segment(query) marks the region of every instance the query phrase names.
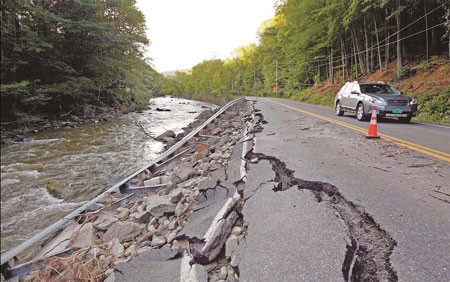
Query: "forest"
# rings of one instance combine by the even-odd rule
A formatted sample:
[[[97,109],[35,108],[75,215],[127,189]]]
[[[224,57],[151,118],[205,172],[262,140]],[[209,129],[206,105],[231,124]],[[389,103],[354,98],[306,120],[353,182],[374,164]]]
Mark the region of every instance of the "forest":
[[[208,96],[252,95],[297,98],[302,101],[319,103],[330,105],[337,91],[344,81],[364,79],[373,73],[391,70],[395,72],[395,81],[400,81],[419,71],[429,69],[437,65],[444,65],[446,74],[450,73],[449,59],[450,3],[444,0],[283,0],[275,4],[276,15],[262,24],[258,32],[258,43],[237,48],[231,59],[223,60],[216,59],[204,61],[193,67],[191,72],[178,72],[168,78],[162,86],[163,92],[176,95],[187,93]],[[432,95],[424,94],[421,100],[435,110],[430,114],[441,120],[450,110],[450,98],[449,81],[439,77],[438,86],[429,90],[438,90]],[[323,83],[337,86],[321,92],[317,95],[310,90]],[[416,87],[418,91],[409,91],[411,95],[416,95],[424,89]],[[414,67],[408,65],[412,60]]]
[[[450,74],[449,54],[450,4],[447,0],[279,0],[275,2],[275,16],[262,23],[257,33],[259,42],[238,47],[229,60],[211,59],[197,64],[188,72],[180,71],[166,78],[153,69],[143,53],[150,42],[145,33],[145,17],[136,7],[136,0],[75,0],[71,1],[59,0],[32,1],[28,0],[2,0],[1,5],[1,123],[17,120],[29,115],[39,116],[43,119],[63,119],[69,115],[88,116],[93,113],[113,109],[123,112],[143,108],[150,97],[167,94],[211,101],[223,101],[239,95],[277,96],[331,106],[335,94],[344,81],[370,79],[372,74],[392,72],[394,76],[388,79],[376,74],[377,80],[387,80],[422,102],[424,114],[434,120],[449,119],[450,107],[449,81],[442,78]],[[407,81],[409,77],[419,72],[425,72],[437,68],[441,71],[439,76],[421,81]]]
[[[25,115],[40,115],[46,118],[60,118],[72,114],[82,116],[102,109],[115,108],[126,110],[142,107],[147,104],[149,96],[156,95],[158,81],[161,77],[144,58],[144,47],[149,44],[145,31],[145,20],[142,13],[135,6],[136,0],[108,0],[100,1],[78,0],[71,1],[61,0],[1,0],[1,111],[2,121],[15,120]]]

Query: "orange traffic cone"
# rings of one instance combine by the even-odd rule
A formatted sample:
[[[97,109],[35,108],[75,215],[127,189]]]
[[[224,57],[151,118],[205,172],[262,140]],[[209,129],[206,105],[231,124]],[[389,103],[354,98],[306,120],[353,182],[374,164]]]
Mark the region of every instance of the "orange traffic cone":
[[[380,138],[377,134],[377,107],[375,106],[374,105],[371,118],[368,131],[368,136],[367,134],[366,138]]]

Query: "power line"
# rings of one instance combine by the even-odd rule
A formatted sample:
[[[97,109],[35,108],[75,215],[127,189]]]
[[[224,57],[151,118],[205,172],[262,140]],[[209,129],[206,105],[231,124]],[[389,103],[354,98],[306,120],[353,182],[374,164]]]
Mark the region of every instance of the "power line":
[[[380,46],[378,47],[383,47],[387,46],[391,44],[394,44],[401,41],[419,34],[437,27],[445,24],[445,22],[443,22],[423,30],[407,36],[399,39],[400,40],[393,41]],[[364,53],[364,52],[373,50],[379,46],[375,46],[358,52],[351,53],[344,56],[345,59],[350,58],[350,57]],[[327,66],[331,63],[328,62],[327,63],[315,66],[309,66],[301,68],[299,69],[311,69],[315,70],[315,69],[323,66]],[[342,61],[342,57],[338,57],[337,59],[332,61],[332,63],[340,62]],[[289,64],[294,66],[294,63]],[[314,61],[312,62],[316,62],[318,61]],[[333,68],[335,68],[334,65]]]
[[[397,31],[385,38],[383,40],[372,46],[368,49],[364,50],[364,52],[367,50],[371,50],[375,48],[375,47],[378,48],[378,44],[385,42],[388,39],[392,37],[398,33],[402,31],[419,21],[424,18],[430,14],[434,12],[445,5],[446,4],[441,4],[441,5],[423,15],[407,25],[401,29]],[[307,61],[304,63],[309,63],[318,62],[326,60],[329,60],[330,56],[328,56],[325,58],[315,60]],[[334,61],[334,56],[333,59]]]

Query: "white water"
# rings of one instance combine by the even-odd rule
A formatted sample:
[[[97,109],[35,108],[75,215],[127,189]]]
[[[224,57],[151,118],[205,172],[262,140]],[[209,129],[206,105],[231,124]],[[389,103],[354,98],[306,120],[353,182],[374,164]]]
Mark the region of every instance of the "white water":
[[[127,114],[116,120],[100,123],[84,125],[74,129],[57,131],[31,136],[35,139],[33,142],[1,146],[1,248],[2,252],[18,244],[78,207],[101,192],[112,179],[128,175],[160,154],[165,144],[156,141],[146,135],[141,128],[136,125],[137,120],[147,133],[155,137],[169,129],[178,132],[194,120],[202,110],[213,106],[199,102],[166,97],[152,99],[147,110],[140,113]],[[155,108],[170,108],[171,112],[157,112]],[[58,192],[50,195],[48,188]]]

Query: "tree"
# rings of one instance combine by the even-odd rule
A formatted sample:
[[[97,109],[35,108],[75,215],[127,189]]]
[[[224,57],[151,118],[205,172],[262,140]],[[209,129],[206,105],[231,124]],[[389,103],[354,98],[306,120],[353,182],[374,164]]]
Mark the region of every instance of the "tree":
[[[146,104],[151,90],[157,90],[152,83],[156,82],[157,74],[146,61],[143,54],[143,47],[149,43],[145,33],[145,20],[142,13],[135,6],[136,0],[110,0],[100,1],[78,0],[73,1],[55,0],[50,1],[6,0],[2,2],[1,75],[2,83],[1,92],[2,104],[14,105],[25,111],[45,111],[57,115],[75,109],[73,113],[82,112],[83,105],[110,106],[114,107],[120,104],[139,106]],[[13,117],[15,109],[9,107],[8,114]]]

